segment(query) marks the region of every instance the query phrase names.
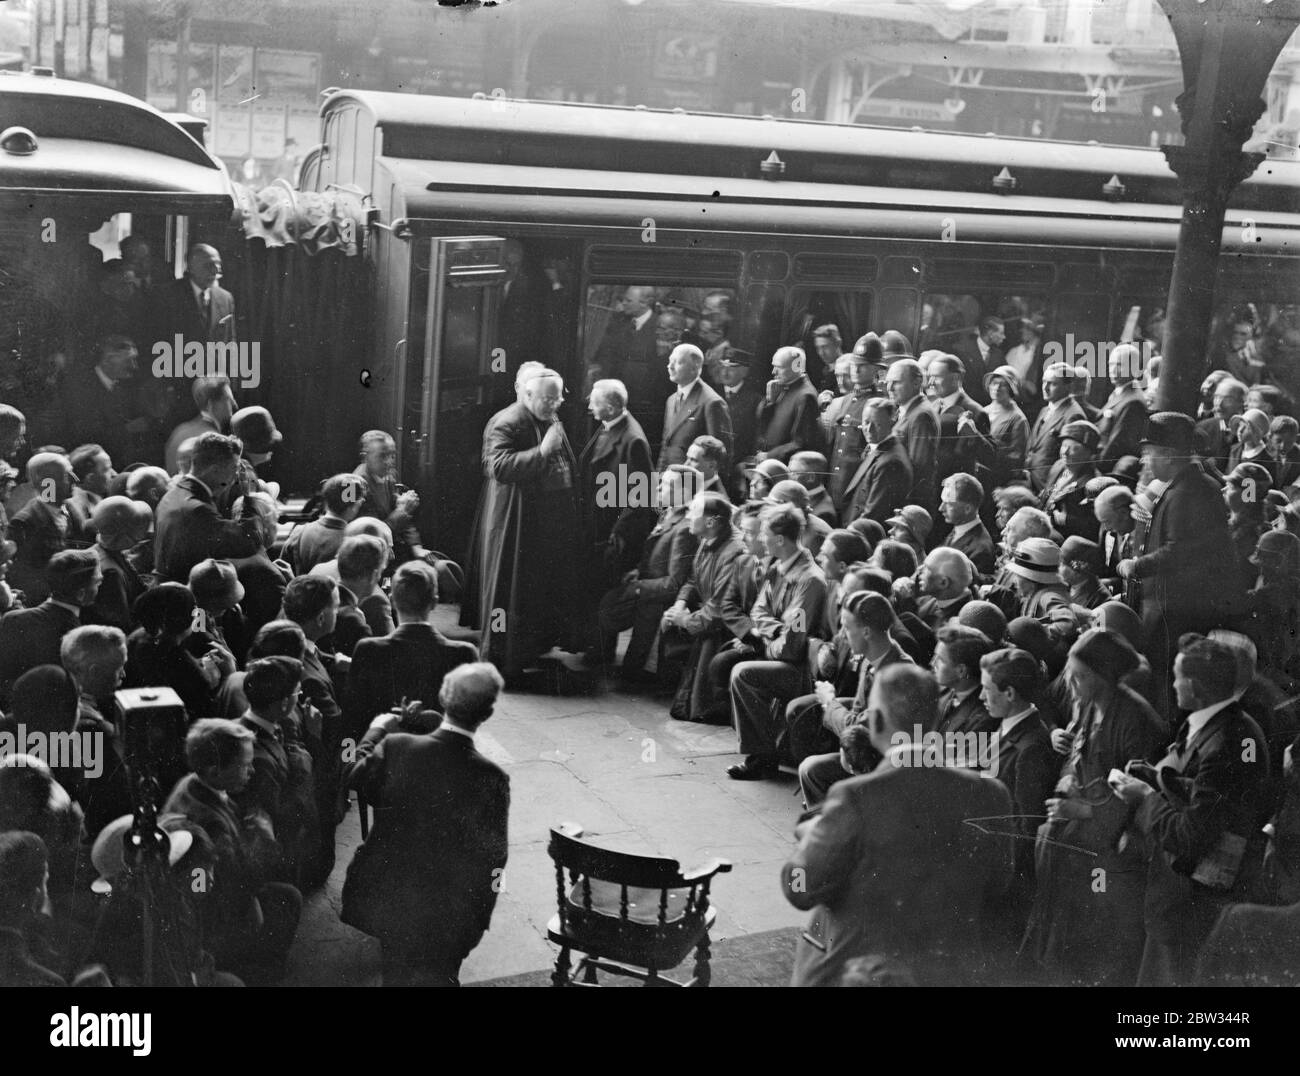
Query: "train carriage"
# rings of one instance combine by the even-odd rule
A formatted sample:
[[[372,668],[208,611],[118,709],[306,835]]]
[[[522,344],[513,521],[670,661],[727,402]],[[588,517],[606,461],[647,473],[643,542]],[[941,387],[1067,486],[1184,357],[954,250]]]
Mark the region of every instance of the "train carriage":
[[[918,346],[953,348],[989,313],[1016,325],[1042,319],[1052,340],[1086,351],[1086,342],[1117,340],[1136,307],[1142,318],[1163,305],[1181,211],[1177,182],[1158,152],[1138,149],[605,107],[335,90],[322,105],[323,143],[305,161],[299,185],[306,191],[354,190],[368,200],[373,319],[364,390],[348,370],[319,390],[345,416],[350,399],[365,397],[366,419],[399,431],[404,477],[422,491],[440,547],[462,548],[480,479],[479,437],[487,416],[512,398],[514,372],[522,361],[539,358],[563,372],[571,400],[564,413],[576,442],[586,435],[579,390],[626,288],[653,287],[661,311],[677,308],[656,341],[660,357],[675,339],[690,339],[711,305],[725,307],[727,342],[756,356],[752,379],[763,381],[770,352],[783,343],[809,344],[812,326],[834,322],[848,343],[867,330],[902,329]],[[1268,161],[1239,192],[1224,228],[1219,308],[1247,302],[1284,319],[1300,285],[1300,163]],[[671,386],[659,370],[633,408],[653,430]]]

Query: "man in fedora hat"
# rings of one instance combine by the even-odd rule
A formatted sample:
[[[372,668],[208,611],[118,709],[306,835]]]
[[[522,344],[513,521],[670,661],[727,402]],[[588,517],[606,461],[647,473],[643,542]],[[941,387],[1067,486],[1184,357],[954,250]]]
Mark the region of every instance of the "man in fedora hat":
[[[1183,633],[1215,627],[1241,592],[1237,575],[1222,568],[1235,562],[1227,509],[1218,486],[1194,457],[1195,428],[1190,417],[1176,412],[1158,412],[1150,417],[1142,444],[1144,457],[1154,479],[1164,484],[1154,501],[1141,550],[1116,566],[1121,578],[1141,581],[1141,613],[1144,631],[1144,651],[1151,664],[1160,700],[1167,703],[1174,645]]]

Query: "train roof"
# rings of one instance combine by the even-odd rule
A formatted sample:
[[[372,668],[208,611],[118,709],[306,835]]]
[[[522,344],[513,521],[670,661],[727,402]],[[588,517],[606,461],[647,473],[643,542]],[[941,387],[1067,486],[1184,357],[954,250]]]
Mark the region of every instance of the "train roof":
[[[115,212],[161,208],[176,212],[231,211],[234,205],[230,182],[224,166],[180,126],[143,101],[104,87],[42,75],[0,73],[0,112],[3,128],[24,127],[35,136],[35,149],[18,137],[0,149],[0,197],[29,201],[44,194],[73,202],[113,203]]]
[[[618,227],[640,231],[651,221],[659,230],[859,238],[930,238],[959,247],[969,243],[1008,245],[1033,244],[1144,250],[1173,250],[1182,209],[1172,206],[972,193],[938,194],[923,190],[689,176],[650,176],[604,171],[516,166],[485,167],[467,162],[414,160],[381,156],[375,161],[392,190],[391,217],[405,219],[413,232],[434,234],[442,221],[511,222],[521,226]],[[1294,254],[1300,246],[1300,216],[1259,211],[1247,219],[1240,210],[1229,210],[1223,233],[1224,254]]]
[[[785,167],[774,189],[796,182],[993,194],[993,177],[1005,167],[1016,181],[1015,195],[1181,205],[1179,184],[1159,151],[1141,148],[830,123],[820,121],[727,116],[680,111],[483,98],[466,98],[336,89],[327,92],[321,116],[345,109],[362,109],[383,132],[382,153],[388,157],[488,164],[741,179],[763,179],[762,161],[774,150]],[[1267,159],[1231,200],[1235,208],[1300,212],[1300,162]],[[1125,187],[1122,193],[1103,189],[1113,176]]]

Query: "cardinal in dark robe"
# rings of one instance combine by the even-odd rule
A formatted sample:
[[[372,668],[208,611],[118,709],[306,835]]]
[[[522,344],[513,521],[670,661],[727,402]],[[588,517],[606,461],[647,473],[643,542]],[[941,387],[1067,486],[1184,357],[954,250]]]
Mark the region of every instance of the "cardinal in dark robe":
[[[460,623],[481,632],[480,650],[508,679],[517,678],[553,647],[574,648],[580,644],[576,571],[579,547],[576,458],[557,414],[564,395],[562,378],[552,370],[541,370],[521,386],[521,399],[491,417],[484,431],[482,461],[485,480],[470,541],[465,592]]]

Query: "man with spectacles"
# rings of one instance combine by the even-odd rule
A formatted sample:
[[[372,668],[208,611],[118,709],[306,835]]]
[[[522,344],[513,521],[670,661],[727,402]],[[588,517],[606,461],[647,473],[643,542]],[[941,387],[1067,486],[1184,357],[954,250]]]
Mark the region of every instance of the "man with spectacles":
[[[562,642],[580,650],[575,551],[580,550],[577,499],[577,461],[557,414],[564,398],[564,380],[550,369],[532,375],[524,386],[524,398],[492,416],[484,432],[482,458],[485,480],[472,533],[461,624],[481,631],[481,653],[499,667],[508,680],[517,680],[540,656]]]

